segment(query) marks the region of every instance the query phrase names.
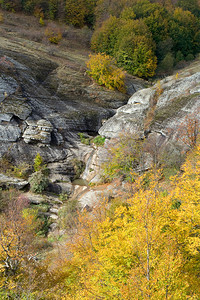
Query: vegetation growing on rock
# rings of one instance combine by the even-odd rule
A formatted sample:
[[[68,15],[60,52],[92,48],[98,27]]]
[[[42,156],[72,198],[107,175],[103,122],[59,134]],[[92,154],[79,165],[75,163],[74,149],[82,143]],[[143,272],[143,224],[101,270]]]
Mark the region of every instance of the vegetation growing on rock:
[[[116,62],[113,58],[108,55],[100,54],[100,53],[96,55],[90,55],[90,59],[87,63],[88,70],[88,74],[100,85],[102,85],[110,89],[116,89],[122,92],[125,92],[124,83],[125,78],[125,74],[121,69],[117,68],[116,63]]]

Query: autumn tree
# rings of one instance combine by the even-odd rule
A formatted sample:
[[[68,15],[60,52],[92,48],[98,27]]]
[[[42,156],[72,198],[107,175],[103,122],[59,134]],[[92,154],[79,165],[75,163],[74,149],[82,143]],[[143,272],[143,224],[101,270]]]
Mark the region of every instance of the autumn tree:
[[[189,0],[191,1],[183,0],[178,0],[177,5],[185,10],[187,10],[193,13],[194,15],[199,16],[200,16],[200,4],[198,0]]]
[[[35,229],[37,225],[35,212],[28,210],[28,200],[22,197],[11,199],[5,212],[1,214],[0,219],[0,288],[0,292],[6,295],[14,295],[16,292],[16,298],[18,294],[22,293],[23,285],[27,279],[27,274],[26,269],[29,263],[34,257],[34,243]]]
[[[99,53],[100,54],[94,55],[90,55],[90,58],[87,63],[88,71],[87,71],[90,76],[100,85],[102,85],[112,90],[116,89],[122,92],[125,92],[124,82],[125,78],[125,73],[119,68],[117,68],[115,59],[114,59],[108,55],[104,55]]]
[[[200,230],[199,226],[200,218],[200,185],[199,180],[200,148],[199,144],[188,157],[185,163],[182,167],[183,173],[171,179],[171,183],[167,190],[163,189],[162,180],[162,173],[159,171],[142,175],[135,182],[133,186],[133,196],[123,204],[117,207],[113,216],[109,217],[109,201],[102,207],[100,217],[95,214],[85,214],[80,223],[80,227],[71,248],[73,255],[71,262],[78,269],[76,286],[78,291],[73,295],[75,299],[119,299],[199,299],[199,264]]]
[[[178,129],[178,134],[177,138],[178,140],[183,142],[184,144],[190,148],[194,148],[197,142],[198,137],[199,135],[200,127],[200,123],[198,115],[198,111],[195,112],[190,114],[186,116],[184,120],[180,125]]]

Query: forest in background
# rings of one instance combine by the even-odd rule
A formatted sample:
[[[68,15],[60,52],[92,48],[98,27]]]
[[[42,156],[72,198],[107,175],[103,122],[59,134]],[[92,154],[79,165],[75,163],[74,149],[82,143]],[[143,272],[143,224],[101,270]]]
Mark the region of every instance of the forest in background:
[[[39,18],[41,25],[43,25],[45,19],[56,20],[66,23],[79,28],[87,26],[93,30],[93,34],[91,42],[91,48],[94,52],[108,55],[115,58],[117,65],[125,70],[130,74],[145,78],[153,77],[156,74],[167,74],[172,70],[174,66],[178,67],[185,61],[193,60],[200,51],[200,4],[198,0],[180,0],[176,1],[170,0],[154,0],[156,1],[144,0],[70,0],[65,1],[61,0],[1,0],[0,3],[2,9],[19,12],[20,11],[34,15]],[[51,42],[56,43],[63,37],[59,36],[58,39],[52,38]],[[47,34],[51,35],[51,31]]]

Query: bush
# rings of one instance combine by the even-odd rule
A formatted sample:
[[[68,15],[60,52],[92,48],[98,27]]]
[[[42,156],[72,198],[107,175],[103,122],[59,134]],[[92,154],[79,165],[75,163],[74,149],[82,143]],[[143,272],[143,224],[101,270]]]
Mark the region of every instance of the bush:
[[[85,144],[86,145],[90,145],[90,138],[86,137],[85,137],[84,133],[78,133],[79,137],[80,137],[81,143]]]
[[[0,13],[0,23],[3,23],[4,21],[4,17],[2,13]]]
[[[46,25],[45,24],[43,17],[40,17],[39,20],[39,24],[42,26]]]
[[[48,187],[49,181],[47,176],[44,171],[43,169],[32,174],[29,180],[29,181],[31,188],[30,190],[34,193],[41,193]]]
[[[34,168],[35,172],[40,171],[42,169],[43,165],[43,160],[40,154],[38,152],[34,160]]]
[[[108,152],[109,156],[109,160],[103,165],[103,170],[104,172],[103,177],[104,181],[109,182],[116,178],[121,178],[124,180],[132,182],[134,181],[137,174],[138,166],[140,170],[143,166],[144,161],[143,154],[143,141],[138,139],[138,137],[135,137],[129,134],[123,134],[117,139],[112,139]]]
[[[176,63],[180,62],[184,60],[184,56],[180,50],[176,53],[176,60],[175,58],[176,62]]]
[[[96,146],[103,146],[105,141],[105,137],[100,136],[96,136],[92,141]]]
[[[159,66],[160,71],[167,72],[171,72],[173,68],[174,64],[174,58],[172,53],[167,53],[167,54],[161,62]]]
[[[76,158],[75,157],[72,161],[72,163],[74,171],[74,176],[73,180],[79,179],[81,175],[85,169],[85,163],[83,161],[79,160]]]
[[[64,206],[63,206],[59,212],[59,228],[62,229],[67,229],[74,228],[74,227],[76,224],[76,219],[78,215],[79,208],[79,204],[77,200],[75,199],[71,199],[67,201],[66,202]]]
[[[59,27],[56,26],[52,24],[53,25],[49,24],[51,25],[48,25],[45,31],[45,35],[46,35],[50,43],[57,44],[61,41],[62,37],[62,33]]]
[[[101,54],[100,53],[96,55],[90,55],[90,59],[87,63],[88,71],[87,71],[90,76],[100,85],[103,85],[108,88],[114,90],[112,89],[116,89],[121,92],[125,92],[124,82],[125,78],[125,72],[124,72],[119,68],[117,68],[115,59],[110,57],[109,55]]]
[[[189,61],[194,60],[194,55],[192,54],[188,54],[185,59],[187,60],[185,61]]]

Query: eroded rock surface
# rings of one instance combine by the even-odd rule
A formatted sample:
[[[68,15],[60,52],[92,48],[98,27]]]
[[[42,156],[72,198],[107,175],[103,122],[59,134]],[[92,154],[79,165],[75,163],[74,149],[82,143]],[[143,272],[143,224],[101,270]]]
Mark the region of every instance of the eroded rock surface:
[[[23,189],[23,188],[29,184],[27,181],[21,179],[8,176],[4,175],[5,174],[0,174],[0,187],[3,188],[15,188],[19,190]]]
[[[184,70],[180,73],[178,78],[171,76],[161,81],[150,88],[141,90],[137,92],[129,99],[128,104],[118,109],[116,114],[110,119],[100,128],[99,133],[107,138],[119,138],[123,132],[128,132],[130,135],[141,138],[145,138],[152,144],[152,148],[158,148],[160,153],[165,152],[169,159],[181,156],[181,152],[188,150],[188,144],[183,142],[183,134],[187,135],[188,120],[194,121],[196,120],[199,127],[200,113],[200,63],[198,68],[193,75],[191,71]]]

